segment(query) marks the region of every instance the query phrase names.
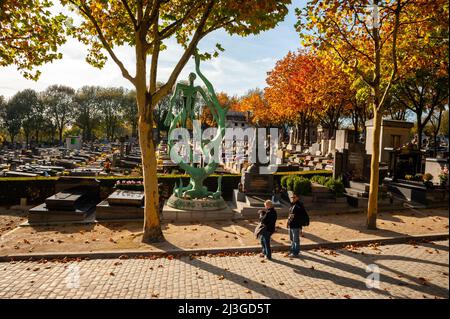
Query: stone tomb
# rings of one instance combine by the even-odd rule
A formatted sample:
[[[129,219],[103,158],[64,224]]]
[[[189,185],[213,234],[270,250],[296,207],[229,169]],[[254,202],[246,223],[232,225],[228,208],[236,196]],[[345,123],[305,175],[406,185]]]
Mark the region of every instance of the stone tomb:
[[[392,148],[396,149],[409,142],[410,138],[410,131],[414,124],[410,122],[401,121],[397,120],[389,120],[383,119],[381,127],[380,136],[380,156],[379,161],[386,163],[389,161],[389,153],[385,148]],[[374,128],[373,119],[372,119],[365,122],[367,130],[366,144],[366,148],[367,154],[373,154],[373,132]]]
[[[257,218],[258,216],[257,212],[264,207],[264,201],[273,197],[274,193],[274,185],[273,174],[260,174],[258,165],[253,164],[242,176],[240,189],[235,189],[233,192],[233,205],[236,207],[235,210],[238,214],[237,218]],[[283,202],[278,203],[274,203],[278,211],[287,211],[287,205]]]
[[[119,190],[115,190],[112,194],[109,195],[107,199],[103,201],[96,206],[96,220],[121,219],[143,219],[144,215],[144,191]]]
[[[96,202],[96,194],[88,188],[75,187],[71,189],[67,189],[47,198],[44,203],[29,210],[28,221],[30,224],[43,223],[75,222],[81,222],[86,221],[93,215]]]
[[[433,176],[432,183],[436,185],[440,184],[440,180],[439,176],[441,172],[445,165],[448,165],[448,159],[432,158],[426,158],[425,161],[425,173],[429,173]]]

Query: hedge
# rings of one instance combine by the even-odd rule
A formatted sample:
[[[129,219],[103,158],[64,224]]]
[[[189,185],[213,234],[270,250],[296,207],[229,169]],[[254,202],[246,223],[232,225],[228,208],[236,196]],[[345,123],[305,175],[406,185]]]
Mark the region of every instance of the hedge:
[[[142,177],[122,176],[124,177],[112,176],[100,176],[96,177],[86,176],[73,176],[47,177],[40,176],[36,177],[0,177],[0,205],[14,205],[20,203],[20,198],[26,197],[29,203],[38,204],[42,203],[48,197],[55,193],[56,185],[61,182],[79,179],[79,180],[94,179],[99,182],[100,190],[104,197],[110,193],[118,180],[142,180]],[[233,190],[238,188],[238,185],[241,180],[241,174],[224,174],[222,177],[222,192],[225,200],[232,200]],[[174,186],[181,178],[186,186],[189,180],[189,175],[179,174],[158,174],[158,181],[164,185],[167,190],[171,193]],[[297,175],[309,178],[314,175],[318,175],[331,176],[331,172],[324,170],[318,170],[314,171],[280,172],[274,174],[274,184],[279,185],[282,177],[288,175]],[[214,191],[217,189],[218,174],[213,174],[204,181],[209,190]]]

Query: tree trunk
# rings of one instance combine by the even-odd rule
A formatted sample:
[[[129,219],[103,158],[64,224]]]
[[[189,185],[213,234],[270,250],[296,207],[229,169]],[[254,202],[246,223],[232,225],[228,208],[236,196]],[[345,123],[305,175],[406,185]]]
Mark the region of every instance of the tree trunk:
[[[147,91],[146,76],[146,62],[147,56],[143,47],[143,43],[145,43],[145,34],[136,33],[136,76],[135,80],[136,96],[139,118],[138,126],[139,140],[142,157],[142,171],[145,197],[143,235],[142,242],[146,243],[163,241],[164,239],[160,224],[159,211],[159,194],[157,174],[157,164],[153,139],[153,110],[158,101],[149,96]]]
[[[139,125],[139,139],[142,156],[142,166],[145,197],[144,218],[143,238],[142,241],[146,243],[155,242],[164,240],[160,225],[159,212],[159,205],[158,182],[156,173],[157,165],[155,154],[155,149],[153,141],[152,126],[150,123],[141,117]]]
[[[59,142],[61,146],[62,144],[62,139],[63,129],[61,128],[62,129],[58,129],[59,137]]]
[[[371,168],[370,187],[368,203],[367,220],[367,225],[368,229],[377,229],[376,224],[378,205],[378,198],[379,176],[379,168],[380,146],[380,135],[381,129],[382,115],[374,106],[373,138],[372,147]]]
[[[418,150],[421,150],[422,146],[422,139],[423,129],[422,125],[418,124],[417,135],[418,133],[418,140],[417,144]]]
[[[25,141],[26,143],[25,148],[28,149],[29,147],[28,148],[29,144],[29,133],[25,133]]]
[[[132,126],[132,137],[137,137],[137,127],[136,123],[133,123]]]

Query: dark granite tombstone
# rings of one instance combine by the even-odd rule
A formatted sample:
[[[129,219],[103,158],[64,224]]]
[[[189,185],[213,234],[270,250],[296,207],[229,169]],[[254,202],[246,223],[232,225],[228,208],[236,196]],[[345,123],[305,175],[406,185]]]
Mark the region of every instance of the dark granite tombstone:
[[[35,207],[29,210],[28,221],[31,224],[36,223],[59,222],[81,222],[86,220],[94,211],[95,205],[97,201],[97,194],[89,188],[75,187],[76,188],[67,189],[47,198],[44,204]]]
[[[116,190],[109,196],[107,200],[110,205],[118,205],[131,206],[135,206],[139,207],[143,205],[144,201],[144,193],[141,191],[119,190]]]
[[[46,199],[45,203],[47,208],[51,210],[75,210],[78,205],[83,201],[86,196],[87,191],[84,189],[74,189],[60,192]]]
[[[247,195],[261,195],[268,194],[272,195],[273,191],[273,174],[259,174],[259,165],[253,163],[242,175],[241,182],[243,186],[243,192]]]
[[[98,220],[119,219],[142,219],[144,215],[144,192],[142,191],[119,190],[115,190],[108,198],[97,205],[96,210],[96,217]]]

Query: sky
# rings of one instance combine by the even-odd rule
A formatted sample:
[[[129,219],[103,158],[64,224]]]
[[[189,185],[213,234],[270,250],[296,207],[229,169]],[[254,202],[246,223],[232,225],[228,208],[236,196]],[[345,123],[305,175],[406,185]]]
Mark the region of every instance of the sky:
[[[296,20],[294,9],[303,6],[307,0],[293,0],[289,8],[289,12],[284,21],[279,23],[276,28],[256,35],[247,37],[231,36],[221,30],[215,31],[204,38],[198,46],[201,51],[207,50],[212,53],[216,43],[220,43],[226,51],[220,53],[219,57],[203,62],[200,67],[205,76],[211,81],[217,92],[224,91],[231,95],[242,95],[254,88],[264,88],[267,74],[274,66],[277,60],[281,59],[290,51],[296,51],[300,46],[300,39],[294,28]],[[38,81],[26,80],[14,66],[0,68],[0,95],[10,97],[21,90],[29,88],[39,91],[43,91],[49,86],[54,84],[65,85],[77,89],[85,85],[114,86],[132,87],[128,80],[124,79],[115,63],[110,58],[102,69],[94,68],[85,61],[87,50],[86,46],[73,39],[69,39],[59,50],[63,55],[62,59],[54,61],[39,68],[42,73]],[[161,53],[158,71],[158,80],[163,82],[168,79],[171,71],[184,51],[173,38],[166,42],[168,49]],[[134,53],[131,47],[124,46],[116,49],[116,53],[123,62],[132,75],[134,73]],[[187,79],[188,74],[194,71],[194,63],[192,58],[178,77],[178,81]]]

